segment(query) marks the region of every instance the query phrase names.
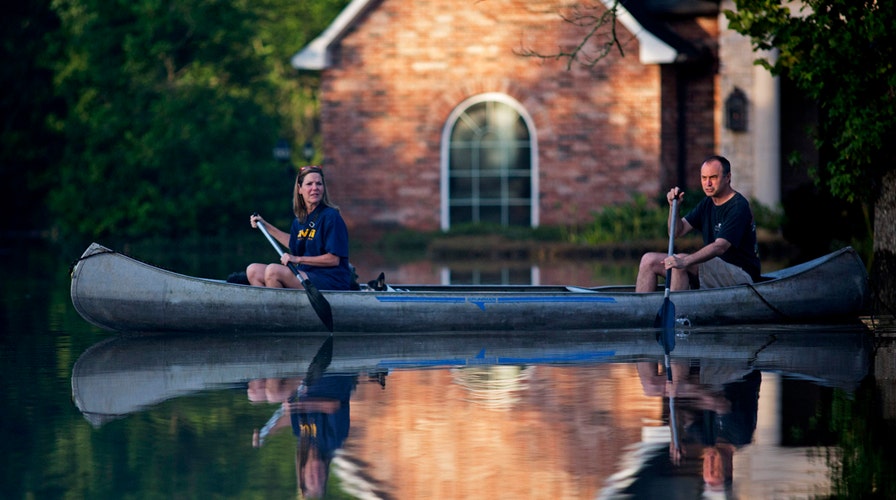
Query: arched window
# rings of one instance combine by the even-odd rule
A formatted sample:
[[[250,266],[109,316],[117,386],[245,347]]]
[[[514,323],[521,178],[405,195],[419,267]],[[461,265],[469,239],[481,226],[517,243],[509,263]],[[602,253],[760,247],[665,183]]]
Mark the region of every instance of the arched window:
[[[469,223],[491,223],[506,226],[537,226],[537,153],[531,121],[516,101],[502,94],[484,94],[468,99],[456,108],[446,123],[442,139],[442,229],[448,229],[452,224]]]

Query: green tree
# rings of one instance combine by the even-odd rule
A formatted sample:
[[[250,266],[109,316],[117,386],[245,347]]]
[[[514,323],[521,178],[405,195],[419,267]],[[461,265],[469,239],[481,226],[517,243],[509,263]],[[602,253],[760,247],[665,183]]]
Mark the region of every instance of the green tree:
[[[777,58],[757,61],[775,74],[787,74],[805,94],[816,101],[820,112],[816,133],[821,162],[814,171],[817,182],[837,197],[874,207],[874,267],[872,274],[879,305],[888,307],[891,313],[896,309],[896,287],[890,277],[896,275],[896,225],[893,220],[896,213],[896,140],[896,12],[891,3],[877,0],[808,0],[786,4],[778,0],[734,0],[735,10],[725,12],[732,29],[751,38],[754,48],[762,50],[776,49]]]
[[[0,212],[6,215],[0,228],[18,232],[36,229],[48,219],[44,204],[33,200],[42,200],[46,197],[49,166],[57,164],[62,138],[47,125],[46,116],[61,112],[62,102],[54,98],[52,64],[55,52],[51,36],[58,28],[59,20],[51,10],[49,0],[9,3],[0,22],[0,49],[3,63],[0,67],[0,115],[2,119],[2,132],[0,136]]]
[[[214,234],[237,227],[251,210],[264,210],[268,215],[288,215],[291,174],[272,160],[271,147],[280,136],[294,143],[314,134],[316,76],[298,75],[288,66],[288,57],[320,31],[346,2],[291,2],[284,0],[240,1],[206,0],[146,0],[135,2],[92,0],[60,0],[52,5],[61,20],[60,42],[66,49],[56,68],[55,87],[67,105],[66,114],[57,116],[55,122],[67,141],[49,202],[55,219],[61,230],[96,237],[115,235],[131,238],[153,235]]]
[[[810,0],[798,5],[800,10],[792,10],[792,4],[783,4],[778,0],[735,0],[736,11],[725,11],[732,29],[751,38],[755,49],[764,50],[777,49],[777,58],[757,60],[774,74],[787,74],[806,95],[818,103],[822,116],[817,127],[817,146],[826,153],[826,163],[816,170],[816,177],[836,196],[850,200],[872,200],[885,173],[893,169],[894,137],[896,130],[896,55],[896,8],[876,0]]]

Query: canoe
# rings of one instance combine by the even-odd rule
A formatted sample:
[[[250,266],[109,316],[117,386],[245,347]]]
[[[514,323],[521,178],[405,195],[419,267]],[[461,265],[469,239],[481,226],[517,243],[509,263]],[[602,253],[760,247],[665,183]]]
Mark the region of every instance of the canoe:
[[[113,336],[88,348],[74,364],[71,379],[73,402],[94,426],[150,407],[164,401],[205,391],[240,386],[255,379],[302,377],[326,337],[283,334],[179,334],[157,333]],[[354,334],[334,335],[330,362],[325,372],[385,377],[396,370],[504,366],[585,365],[663,360],[663,349],[656,343],[654,331],[642,329],[629,331],[563,331],[551,336],[535,332],[478,332],[460,336],[453,333],[377,335]],[[796,327],[768,325],[740,327],[725,331],[694,329],[679,338],[671,358],[724,368],[729,371],[758,370],[811,381],[820,385],[853,391],[868,373],[872,348],[869,330],[852,326]]]
[[[614,329],[651,328],[663,301],[663,292],[635,293],[633,286],[580,287],[541,285],[392,285],[393,290],[327,291],[322,293],[331,306],[335,332],[399,333],[414,332]],[[85,320],[106,330],[121,331],[243,332],[248,331],[318,333],[326,331],[303,290],[273,289],[235,284],[220,280],[187,276],[158,268],[94,243],[83,254],[71,271],[71,296],[74,307]],[[848,247],[808,262],[766,274],[761,281],[750,285],[676,292],[671,293],[679,323],[697,326],[716,326],[741,324],[833,322],[855,318],[863,313],[869,298],[867,269],[853,248]]]

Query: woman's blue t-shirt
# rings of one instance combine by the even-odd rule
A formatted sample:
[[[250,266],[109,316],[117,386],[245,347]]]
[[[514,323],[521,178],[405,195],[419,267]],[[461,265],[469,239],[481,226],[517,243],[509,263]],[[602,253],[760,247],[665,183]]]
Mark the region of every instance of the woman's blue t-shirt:
[[[339,265],[331,267],[318,267],[301,264],[297,267],[307,274],[312,283],[320,290],[350,290],[352,275],[349,265],[348,231],[345,223],[338,210],[328,206],[319,206],[301,223],[298,218],[293,220],[290,230],[289,248],[292,255],[309,257],[324,255],[328,253],[339,256]]]

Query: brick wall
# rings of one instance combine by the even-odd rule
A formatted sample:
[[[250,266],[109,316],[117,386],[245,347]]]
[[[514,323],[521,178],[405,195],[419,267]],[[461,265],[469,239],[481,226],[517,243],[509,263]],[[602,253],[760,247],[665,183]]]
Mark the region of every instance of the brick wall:
[[[546,55],[578,44],[586,31],[560,19],[556,2],[491,0],[485,2],[440,0],[384,0],[356,24],[339,46],[333,66],[322,73],[321,123],[331,199],[340,206],[352,232],[400,227],[433,231],[440,226],[440,141],[447,117],[463,100],[481,93],[500,92],[518,101],[532,117],[539,149],[540,217],[541,225],[568,225],[590,221],[593,212],[604,206],[625,202],[638,192],[652,197],[667,187],[663,163],[667,160],[666,99],[660,87],[669,80],[657,65],[642,65],[638,60],[638,41],[621,26],[617,27],[626,57],[615,51],[591,69],[576,65],[567,72],[565,62],[522,57],[514,52],[530,49]],[[703,143],[713,143],[715,84],[711,74],[701,78],[688,100],[695,105],[688,121],[700,156],[713,151]]]

